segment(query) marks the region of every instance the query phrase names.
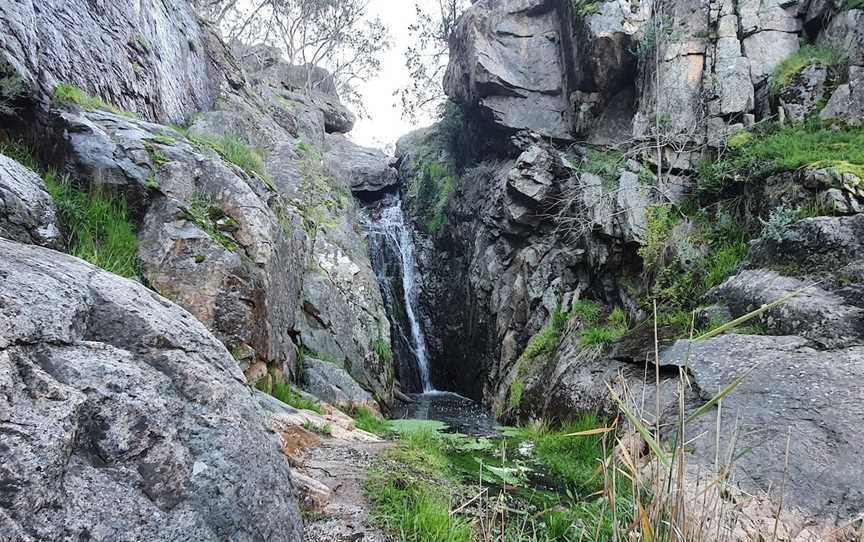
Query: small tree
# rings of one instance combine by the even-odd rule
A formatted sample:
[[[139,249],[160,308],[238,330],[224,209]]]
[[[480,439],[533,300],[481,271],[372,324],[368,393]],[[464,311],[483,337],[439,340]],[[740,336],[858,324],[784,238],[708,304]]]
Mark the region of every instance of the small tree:
[[[449,60],[449,40],[459,18],[468,5],[468,0],[438,0],[438,8],[432,11],[425,11],[419,4],[415,4],[416,22],[409,26],[412,42],[405,54],[406,65],[410,73],[410,83],[396,92],[401,101],[404,117],[416,123],[421,115],[440,114],[445,98],[443,86],[443,79]]]
[[[291,64],[305,67],[307,73],[305,90],[310,92],[319,81],[313,77],[315,66],[327,69],[331,74],[341,97],[362,111],[362,107],[355,86],[358,81],[365,81],[380,71],[380,54],[390,47],[389,31],[380,19],[366,17],[368,0],[199,0],[199,9],[219,28],[227,42],[251,45],[262,44],[279,48]]]

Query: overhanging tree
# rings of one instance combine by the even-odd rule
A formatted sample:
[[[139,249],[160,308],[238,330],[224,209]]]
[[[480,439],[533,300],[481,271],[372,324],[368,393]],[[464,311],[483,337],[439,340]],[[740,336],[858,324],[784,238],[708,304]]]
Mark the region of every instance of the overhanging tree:
[[[368,0],[199,0],[199,10],[218,27],[229,44],[240,43],[248,45],[262,44],[279,48],[289,63],[306,67],[306,82],[304,90],[311,91],[321,82],[313,77],[315,66],[325,68],[331,73],[341,97],[362,111],[355,85],[376,75],[380,69],[380,55],[390,47],[390,38],[388,30],[380,19],[367,17]]]

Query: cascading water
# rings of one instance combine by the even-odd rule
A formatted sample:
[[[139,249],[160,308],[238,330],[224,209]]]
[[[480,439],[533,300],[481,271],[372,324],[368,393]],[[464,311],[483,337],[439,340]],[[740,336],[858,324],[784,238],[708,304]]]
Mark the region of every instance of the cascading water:
[[[399,355],[413,358],[415,371],[411,371],[401,363],[400,378],[406,384],[405,379],[409,378],[417,384],[422,392],[434,391],[431,380],[426,342],[417,311],[418,296],[416,291],[414,249],[414,244],[402,210],[401,200],[394,198],[377,212],[367,227],[370,243],[370,253],[375,272],[381,286],[385,304],[393,324],[394,349],[398,359]]]

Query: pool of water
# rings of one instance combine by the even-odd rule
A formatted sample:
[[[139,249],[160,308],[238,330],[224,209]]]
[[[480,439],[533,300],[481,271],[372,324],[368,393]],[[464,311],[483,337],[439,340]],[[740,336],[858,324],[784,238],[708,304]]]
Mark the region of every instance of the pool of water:
[[[473,436],[482,437],[497,436],[497,423],[492,413],[483,406],[472,400],[454,393],[438,391],[412,395],[413,403],[400,403],[394,409],[391,417],[399,419],[413,419],[436,420],[447,424],[449,430]]]

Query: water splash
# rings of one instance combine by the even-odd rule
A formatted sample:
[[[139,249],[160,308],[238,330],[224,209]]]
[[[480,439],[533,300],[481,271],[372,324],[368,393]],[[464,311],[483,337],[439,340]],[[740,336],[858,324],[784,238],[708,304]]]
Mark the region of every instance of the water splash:
[[[417,315],[418,296],[416,291],[415,274],[414,245],[409,229],[406,223],[400,200],[396,199],[391,205],[382,209],[379,216],[369,225],[369,234],[383,237],[382,241],[396,249],[393,253],[398,253],[400,258],[399,265],[401,273],[404,310],[409,325],[411,349],[416,360],[420,383],[423,392],[435,391],[431,381],[428,356],[425,337]],[[385,278],[379,276],[379,280]]]

